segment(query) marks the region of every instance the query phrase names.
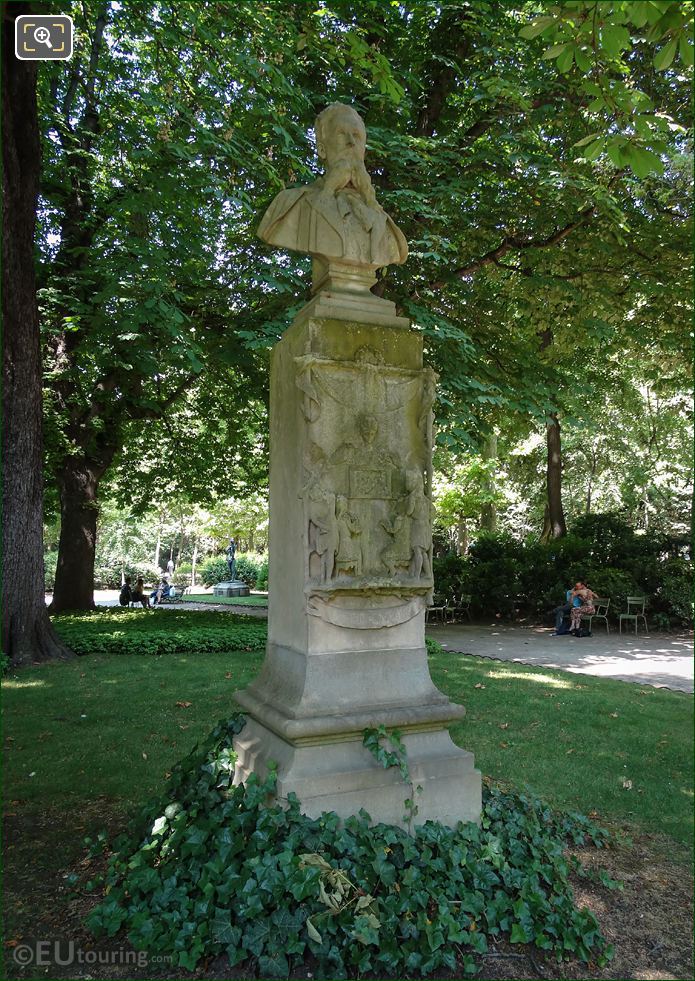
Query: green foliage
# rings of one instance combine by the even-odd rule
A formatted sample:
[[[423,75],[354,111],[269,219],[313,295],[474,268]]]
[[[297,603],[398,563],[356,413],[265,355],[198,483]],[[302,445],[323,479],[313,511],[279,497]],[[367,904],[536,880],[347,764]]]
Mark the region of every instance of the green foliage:
[[[229,579],[229,570],[226,559],[222,556],[207,558],[201,565],[199,569],[199,579],[205,586],[210,587],[221,581],[225,581]]]
[[[408,783],[410,779],[410,774],[405,747],[402,741],[400,731],[396,729],[388,731],[383,724],[377,727],[365,729],[363,733],[363,743],[379,765],[385,768],[395,767],[399,769],[402,779]],[[388,744],[391,748],[387,748],[384,743]]]
[[[236,578],[244,582],[251,588],[267,589],[267,577],[268,561],[266,556],[261,556],[255,553],[236,553]],[[199,578],[207,587],[229,579],[229,570],[226,559],[222,556],[207,558],[200,567]]]
[[[611,600],[609,616],[616,618],[626,607],[627,595],[647,595],[649,612],[662,614],[679,625],[692,623],[691,562],[675,557],[685,544],[681,539],[661,536],[639,535],[616,514],[591,514],[578,519],[566,537],[542,544],[535,540],[518,541],[507,535],[480,534],[465,558],[449,555],[434,560],[436,588],[445,595],[471,594],[471,611],[478,616],[496,615],[546,617],[553,608],[562,604],[566,589],[576,581],[583,580],[600,596]]]
[[[573,144],[586,160],[593,161],[605,153],[614,168],[629,166],[637,177],[644,178],[652,172],[663,173],[664,165],[661,156],[670,127],[675,128],[674,122],[668,115],[654,112],[653,86],[646,86],[647,78],[628,81],[629,66],[638,50],[647,51],[656,73],[675,69],[674,59],[679,58],[678,72],[689,76],[693,65],[693,5],[688,2],[636,2],[632,0],[610,0],[599,4],[592,0],[549,5],[546,12],[521,29],[519,35],[530,40],[541,36],[545,44],[551,42],[542,55],[543,59],[554,61],[561,76],[571,73],[575,64],[579,85],[586,95],[584,116],[590,133]]]
[[[262,564],[265,564],[266,573],[265,578],[267,585],[267,560],[253,553],[244,553],[236,555],[236,574],[237,578],[246,583],[250,588],[256,589]]]
[[[604,965],[611,954],[593,913],[575,908],[569,877],[578,864],[565,856],[566,843],[604,845],[608,835],[583,816],[557,814],[537,799],[492,791],[487,795],[481,825],[459,824],[454,830],[429,821],[410,835],[393,825],[371,826],[366,812],[342,821],[331,811],[314,820],[300,814],[299,801],[291,794],[287,808],[267,805],[277,780],[273,770],[262,783],[252,775],[245,786],[233,786],[234,765],[233,738],[245,725],[242,715],[220,722],[207,739],[174,769],[163,797],[147,806],[122,837],[114,842],[105,879],[104,898],[88,917],[87,925],[95,935],[113,937],[125,930],[133,947],[173,957],[176,964],[192,971],[201,959],[226,954],[232,966],[255,960],[263,977],[285,977],[310,954],[324,977],[430,975],[442,969],[476,971],[475,955],[487,952],[489,941],[506,936],[513,943],[529,943],[560,958],[574,956]]]
[[[44,573],[45,587],[46,591],[52,591],[54,586],[56,569],[58,556],[58,552],[52,551],[44,553]]]
[[[62,639],[77,655],[96,654],[162,655],[227,653],[233,650],[263,652],[265,647],[267,633],[266,624],[233,614],[225,615],[223,623],[214,613],[191,611],[157,611],[109,609],[90,613],[66,614],[54,617],[53,623]]]

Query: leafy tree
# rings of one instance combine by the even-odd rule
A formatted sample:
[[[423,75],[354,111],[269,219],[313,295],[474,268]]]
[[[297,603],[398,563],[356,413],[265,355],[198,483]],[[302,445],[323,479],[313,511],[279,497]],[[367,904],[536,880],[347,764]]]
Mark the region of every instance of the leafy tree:
[[[672,328],[673,293],[681,287],[674,270],[687,270],[689,207],[685,200],[689,94],[686,76],[654,67],[654,53],[677,34],[681,59],[682,27],[652,3],[642,24],[620,2],[598,5],[566,3],[540,13],[551,19],[531,38],[527,27],[537,7],[414,0],[404,4],[336,2],[219,5],[193,2],[105,6],[93,0],[73,10],[79,34],[74,63],[47,66],[42,89],[47,150],[43,181],[41,280],[51,413],[51,466],[60,487],[63,529],[55,605],[89,605],[99,485],[119,458],[125,466],[142,447],[149,461],[133,482],[133,496],[145,502],[176,462],[176,442],[165,427],[144,428],[147,421],[169,415],[175,401],[191,396],[181,413],[196,434],[180,457],[181,481],[204,492],[205,460],[231,446],[232,456],[253,461],[253,426],[217,430],[208,372],[220,363],[250,379],[239,399],[261,406],[265,398],[264,352],[281,336],[308,284],[308,259],[268,252],[253,235],[261,211],[283,185],[308,180],[315,155],[309,131],[316,113],[330,100],[351,101],[364,113],[369,133],[369,162],[381,199],[411,243],[411,259],[376,287],[391,294],[424,334],[428,355],[440,372],[439,441],[453,451],[478,446],[504,420],[515,430],[551,428],[555,437],[594,423],[625,351],[631,365],[647,349],[644,377],[669,358],[681,380],[687,303],[680,300]],[[550,34],[572,46],[572,63],[543,55]],[[628,33],[628,42],[612,55],[611,24]],[[573,29],[596,47],[587,67]],[[599,119],[607,151],[588,152]],[[592,106],[590,85],[603,86],[611,98]],[[587,386],[595,402],[577,407],[576,390]],[[643,93],[627,107],[625,92]]]

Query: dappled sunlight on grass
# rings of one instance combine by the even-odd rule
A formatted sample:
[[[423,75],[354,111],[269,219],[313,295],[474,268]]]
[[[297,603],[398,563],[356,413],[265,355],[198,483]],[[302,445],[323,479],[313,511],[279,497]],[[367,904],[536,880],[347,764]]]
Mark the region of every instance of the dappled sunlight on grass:
[[[32,688],[47,687],[45,680],[16,680],[12,678],[3,680],[2,685],[3,688],[12,689],[21,689]]]
[[[493,679],[498,679],[502,680],[513,679],[549,685],[558,688],[574,689],[576,686],[570,682],[544,674],[530,673],[523,673],[511,671],[495,671],[487,671],[486,677]]]

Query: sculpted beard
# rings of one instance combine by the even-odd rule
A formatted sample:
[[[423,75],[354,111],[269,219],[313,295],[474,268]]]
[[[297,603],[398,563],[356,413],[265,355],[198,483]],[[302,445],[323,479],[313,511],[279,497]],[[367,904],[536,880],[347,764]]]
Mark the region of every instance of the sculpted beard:
[[[372,207],[376,206],[376,198],[370,176],[365,167],[363,160],[358,156],[347,155],[334,162],[327,168],[324,177],[324,189],[334,194],[346,188],[351,188],[357,191],[365,204]]]

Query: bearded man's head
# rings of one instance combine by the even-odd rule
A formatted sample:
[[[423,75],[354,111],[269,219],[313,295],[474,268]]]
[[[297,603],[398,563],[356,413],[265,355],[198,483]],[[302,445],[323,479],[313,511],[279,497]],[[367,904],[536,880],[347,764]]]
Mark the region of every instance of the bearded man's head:
[[[366,129],[360,116],[352,107],[339,103],[334,103],[322,112],[315,121],[315,132],[319,158],[325,161],[325,175],[324,180],[326,189],[335,192],[344,189],[351,189],[358,192],[366,203],[371,204],[375,203],[375,198],[370,177],[364,165],[364,159],[366,144]]]

